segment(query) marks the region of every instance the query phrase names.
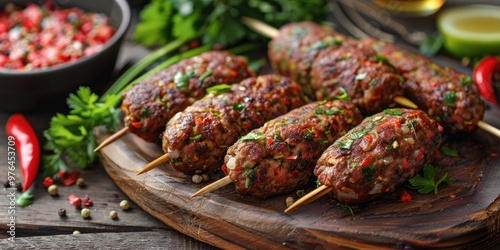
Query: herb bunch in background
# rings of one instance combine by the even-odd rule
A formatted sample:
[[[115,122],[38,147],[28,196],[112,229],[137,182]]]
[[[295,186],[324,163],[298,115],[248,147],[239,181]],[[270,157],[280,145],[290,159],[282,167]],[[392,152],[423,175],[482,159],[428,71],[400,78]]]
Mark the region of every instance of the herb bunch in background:
[[[244,41],[263,41],[267,38],[258,35],[252,31],[240,21],[243,16],[254,18],[277,28],[287,23],[306,20],[321,22],[325,20],[328,9],[324,0],[152,0],[141,10],[139,22],[136,26],[133,35],[135,41],[149,47],[165,44],[175,39],[198,36],[203,44],[218,44],[224,47]]]

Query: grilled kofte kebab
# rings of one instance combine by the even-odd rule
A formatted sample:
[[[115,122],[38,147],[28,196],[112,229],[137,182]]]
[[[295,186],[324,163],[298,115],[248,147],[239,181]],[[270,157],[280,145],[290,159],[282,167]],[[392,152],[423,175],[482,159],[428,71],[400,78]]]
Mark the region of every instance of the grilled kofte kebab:
[[[183,111],[178,113],[167,123],[163,138],[163,146],[164,155],[144,167],[138,174],[145,172],[164,162],[186,174],[191,174],[219,169],[222,164],[227,148],[236,142],[240,136],[245,135],[253,129],[262,126],[265,122],[306,104],[306,99],[300,86],[285,77],[276,75],[266,75],[245,79],[240,83],[232,86],[231,92],[218,95],[211,95],[194,103]]]
[[[420,171],[426,163],[430,163],[436,158],[442,139],[441,133],[443,129],[438,123],[421,110],[409,109],[388,109],[364,119],[363,122],[347,133],[326,149],[317,162],[314,172],[322,186],[300,199],[284,212],[289,212],[318,198],[325,194],[329,193],[338,200],[344,203],[351,204],[365,203],[384,194],[392,191]]]
[[[401,85],[402,77],[398,75],[394,68],[387,62],[385,57],[378,55],[374,49],[353,39],[335,32],[312,22],[301,22],[283,26],[279,31],[279,35],[270,42],[268,48],[268,54],[273,70],[282,75],[288,76],[300,84],[311,99],[322,100],[342,97],[350,99],[364,114],[372,114],[378,112],[394,103],[395,98],[402,99],[403,91]],[[416,108],[414,104],[409,107]]]
[[[125,128],[99,145],[96,150],[100,149],[117,139],[125,133],[131,132],[148,142],[161,143],[161,134],[165,128],[165,124],[178,112],[183,110],[197,100],[206,95],[206,89],[215,85],[237,83],[244,79],[255,75],[249,68],[245,58],[221,51],[211,51],[181,61],[137,84],[130,89],[124,92],[121,108],[124,114],[124,119]]]
[[[311,103],[299,108],[268,122],[262,127],[254,130],[240,139],[228,149],[222,169],[227,176],[213,186],[210,185],[194,194],[192,197],[206,193],[230,183],[234,182],[238,192],[262,198],[290,192],[306,184],[321,153],[339,137],[361,122],[363,117],[357,107],[348,101],[337,100],[333,101],[323,101]]]
[[[485,110],[485,106],[476,86],[468,76],[435,64],[425,57],[407,51],[391,43],[385,42],[372,38],[365,38],[357,41],[311,22],[300,22],[286,25],[280,29],[279,36],[273,39],[269,45],[268,52],[274,70],[280,74],[287,75],[305,86],[310,86],[309,94],[315,93],[313,98],[322,99],[327,98],[341,94],[341,87],[346,90],[352,101],[364,112],[364,107],[370,108],[375,103],[389,103],[388,93],[395,91],[400,94],[399,90],[390,90],[391,86],[378,79],[385,79],[382,70],[373,69],[377,64],[367,67],[373,70],[365,76],[366,71],[362,71],[356,67],[351,67],[338,63],[344,61],[355,60],[360,66],[359,57],[355,54],[365,54],[367,58],[375,58],[394,68],[395,72],[403,77],[401,86],[403,90],[404,96],[408,98],[431,117],[441,123],[447,133],[468,132],[474,131],[478,127],[500,138],[500,131],[482,121]],[[356,72],[353,80],[348,71]],[[366,60],[366,64],[373,64],[373,60]],[[347,51],[349,46],[354,53]],[[356,53],[354,47],[360,48]],[[334,68],[330,65],[339,65]]]

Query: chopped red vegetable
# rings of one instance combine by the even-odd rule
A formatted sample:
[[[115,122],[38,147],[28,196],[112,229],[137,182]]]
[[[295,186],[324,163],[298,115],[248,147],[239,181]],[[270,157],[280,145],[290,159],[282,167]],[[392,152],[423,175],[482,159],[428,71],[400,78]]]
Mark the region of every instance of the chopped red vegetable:
[[[45,188],[47,188],[52,185],[54,184],[54,180],[49,176],[47,177],[43,180],[43,184]]]
[[[400,201],[405,202],[411,202],[413,200],[412,196],[408,193],[409,192],[405,190],[400,196]]]
[[[93,205],[93,201],[91,199],[88,195],[84,195],[86,196],[82,199],[83,205],[83,206],[88,207],[92,206]]]

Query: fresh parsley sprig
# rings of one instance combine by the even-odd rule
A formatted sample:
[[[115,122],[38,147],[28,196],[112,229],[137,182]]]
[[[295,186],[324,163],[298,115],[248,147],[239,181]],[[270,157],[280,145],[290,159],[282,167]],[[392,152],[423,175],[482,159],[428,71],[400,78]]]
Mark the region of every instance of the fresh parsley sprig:
[[[443,175],[436,181],[436,176],[441,170],[440,168],[432,166],[431,164],[426,164],[423,169],[423,176],[418,174],[409,180],[410,188],[417,189],[419,193],[429,193],[433,191],[436,195],[438,191],[438,187],[442,182],[449,184],[453,182],[453,179],[446,173]]]

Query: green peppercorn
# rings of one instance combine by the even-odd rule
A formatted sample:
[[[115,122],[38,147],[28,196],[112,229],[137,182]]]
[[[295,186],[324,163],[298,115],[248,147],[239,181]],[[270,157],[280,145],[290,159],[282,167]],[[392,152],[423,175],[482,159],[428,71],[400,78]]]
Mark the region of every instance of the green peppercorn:
[[[84,208],[81,210],[81,214],[82,218],[87,219],[90,217],[90,210],[88,208]]]
[[[58,194],[58,189],[57,185],[53,184],[49,186],[47,190],[48,190],[48,193],[52,196],[57,196]]]
[[[84,179],[80,177],[80,179],[79,177],[76,181],[76,185],[81,188],[85,187],[86,185]]]
[[[58,213],[60,217],[65,217],[66,215],[66,210],[64,208],[60,208],[58,211]]]
[[[122,200],[120,203],[120,208],[123,210],[128,210],[130,207],[129,202],[126,200]]]
[[[116,211],[112,210],[114,211],[111,211],[109,215],[112,220],[117,219],[118,215]]]

